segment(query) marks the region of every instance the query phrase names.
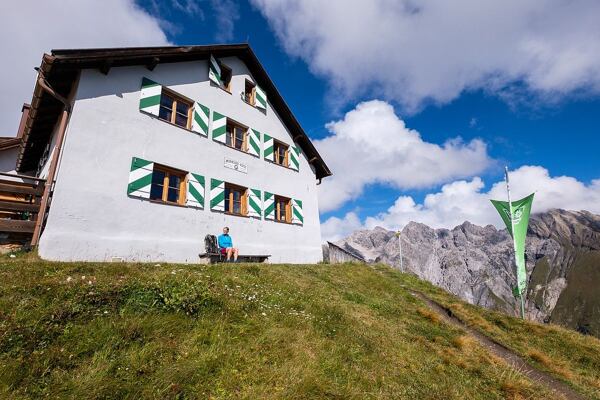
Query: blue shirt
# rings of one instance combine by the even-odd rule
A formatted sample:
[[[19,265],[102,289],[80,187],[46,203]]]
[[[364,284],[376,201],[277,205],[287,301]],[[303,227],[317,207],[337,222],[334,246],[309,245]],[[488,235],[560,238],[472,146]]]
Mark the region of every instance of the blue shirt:
[[[218,236],[218,244],[220,248],[229,248],[233,247],[233,245],[231,237],[230,238],[229,234],[222,234]]]

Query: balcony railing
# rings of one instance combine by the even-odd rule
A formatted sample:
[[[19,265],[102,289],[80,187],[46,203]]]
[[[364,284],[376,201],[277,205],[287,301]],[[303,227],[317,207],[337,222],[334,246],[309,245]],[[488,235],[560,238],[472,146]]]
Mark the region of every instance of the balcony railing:
[[[20,239],[31,239],[34,231],[40,210],[41,199],[44,192],[45,180],[23,175],[6,173],[0,172],[0,233],[7,233],[9,237],[16,237]],[[3,235],[6,241],[7,235]]]

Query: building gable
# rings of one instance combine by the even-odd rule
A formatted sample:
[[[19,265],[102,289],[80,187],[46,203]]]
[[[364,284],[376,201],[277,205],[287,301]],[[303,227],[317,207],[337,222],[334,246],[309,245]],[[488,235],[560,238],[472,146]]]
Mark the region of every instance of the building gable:
[[[287,130],[290,148],[290,165],[296,166],[301,152],[311,166],[317,179],[331,175],[331,172],[277,90],[275,86],[251,49],[247,44],[235,45],[133,48],[74,50],[53,50],[51,55],[45,55],[40,70],[46,81],[53,86],[60,87],[59,94],[66,97],[74,85],[80,71],[86,69],[96,69],[106,74],[114,67],[142,65],[151,73],[159,65],[163,64],[202,60],[210,61],[235,57],[241,60],[247,69],[250,76],[257,86],[256,95],[257,104],[264,100],[269,104]],[[60,115],[60,104],[39,88],[37,83],[32,104],[34,111],[27,122],[24,140],[24,144],[17,163],[17,170],[24,171],[35,169],[40,156],[39,151],[50,139],[53,124],[47,123]],[[201,129],[201,113],[202,109],[199,104],[198,111],[199,117],[197,130]],[[207,67],[206,79],[209,79],[211,71],[215,75],[214,70]],[[43,119],[35,117],[43,114]]]

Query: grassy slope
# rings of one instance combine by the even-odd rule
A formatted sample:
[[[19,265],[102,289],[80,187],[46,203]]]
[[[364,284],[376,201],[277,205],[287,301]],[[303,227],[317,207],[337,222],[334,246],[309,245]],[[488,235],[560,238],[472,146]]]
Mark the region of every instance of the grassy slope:
[[[600,340],[592,336],[585,336],[575,331],[563,328],[556,325],[546,325],[510,317],[505,314],[485,309],[468,304],[438,288],[412,277],[404,277],[403,280],[411,280],[407,284],[424,292],[450,310],[464,322],[509,348],[526,359],[533,365],[566,382],[581,393],[595,399],[600,399]]]
[[[600,282],[600,251],[580,251],[576,256],[567,278],[569,283],[559,298],[555,308],[552,314],[552,321],[560,321],[560,323],[573,329],[583,329],[595,335],[600,336],[600,318],[598,318],[600,307],[600,296],[598,293],[598,282]]]
[[[599,341],[554,327],[526,323],[468,306],[425,283],[382,266],[346,265],[329,266],[245,265],[196,266],[116,264],[48,263],[25,257],[14,259],[0,258],[0,398],[66,397],[71,398],[270,398],[293,399],[316,398],[404,398],[439,399],[548,398],[548,393],[479,347],[462,332],[443,323],[408,291],[415,287],[458,310],[474,323],[526,354],[534,349],[563,362],[560,373],[567,372],[581,392],[598,394]],[[565,360],[566,344],[576,359]],[[516,339],[526,329],[528,340]]]

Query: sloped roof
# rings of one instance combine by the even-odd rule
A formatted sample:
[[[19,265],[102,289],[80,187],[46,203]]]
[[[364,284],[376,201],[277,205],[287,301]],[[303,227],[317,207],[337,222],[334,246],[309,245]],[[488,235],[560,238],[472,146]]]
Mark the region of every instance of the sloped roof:
[[[336,244],[329,241],[327,241],[327,243],[330,248],[334,248],[344,253],[361,261],[366,262],[365,258],[360,254],[355,251],[340,246]]]
[[[20,138],[12,137],[0,137],[0,150],[5,150],[17,147],[21,145],[21,140]]]
[[[30,107],[30,104],[23,104],[22,109],[22,114],[18,130],[16,136],[4,137],[0,137],[0,151],[5,150],[16,148],[21,146],[23,141],[24,125],[27,118]]]
[[[211,54],[217,58],[236,56],[244,62],[261,88],[266,92],[270,102],[292,134],[294,140],[300,147],[315,170],[316,178],[320,179],[332,175],[328,167],[297,120],[254,53],[248,44],[220,45],[115,48],[79,49],[62,49],[52,50],[50,54],[44,54],[40,70],[52,88],[63,97],[67,97],[73,86],[81,69],[98,69],[107,74],[111,68],[123,66],[143,65],[152,70],[158,64],[208,59]],[[62,104],[43,90],[37,82],[31,104],[32,108],[26,126],[23,144],[17,163],[17,171],[34,170],[50,137],[52,130],[62,110]]]

